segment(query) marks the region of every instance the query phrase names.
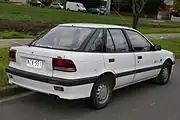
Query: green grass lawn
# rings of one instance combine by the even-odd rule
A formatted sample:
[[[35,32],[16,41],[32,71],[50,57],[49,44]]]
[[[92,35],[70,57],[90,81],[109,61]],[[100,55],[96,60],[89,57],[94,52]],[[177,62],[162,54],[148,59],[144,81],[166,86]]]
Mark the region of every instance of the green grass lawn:
[[[156,40],[152,40],[153,43],[161,45],[163,49],[166,49],[171,51],[174,52],[177,58],[180,59],[180,38],[174,38],[172,39],[164,39]]]
[[[172,39],[166,39],[156,40],[152,40],[153,43],[161,45],[163,49],[166,49],[171,51],[174,52],[177,58],[180,59],[180,38],[174,38]],[[1,48],[0,51],[0,57],[3,57],[1,58],[0,59],[0,87],[3,87],[8,85],[7,74],[6,76],[5,68],[7,67],[8,63],[8,49],[6,48]]]
[[[87,13],[74,12],[70,11],[53,9],[48,8],[44,8],[34,7],[26,5],[5,4],[0,4],[0,9],[1,13],[0,15],[0,19],[11,20],[22,20],[20,21],[27,20],[33,22],[50,21],[48,22],[60,23],[79,22],[101,23],[114,24],[120,24],[124,25],[131,26],[132,22],[132,17],[118,16],[113,15],[111,16],[95,15]],[[141,19],[140,19],[139,23],[152,23],[152,21]],[[176,22],[166,21],[163,23],[174,24],[178,23],[180,22]]]
[[[46,22],[51,22],[56,24],[65,23],[78,23],[76,22],[85,23],[92,23],[111,24],[122,25],[131,27],[132,21],[132,17],[118,16],[113,15],[111,16],[96,15],[87,13],[75,12],[63,10],[52,9],[48,8],[44,8],[34,7],[26,5],[5,4],[0,4],[0,19],[4,20],[19,21],[28,21],[33,23]],[[180,32],[180,28],[151,28],[141,27],[140,25],[140,31],[146,34],[153,33],[175,33]],[[30,37],[32,36],[11,32],[13,33],[8,33],[4,35],[3,36],[0,32],[0,38],[4,37],[5,38],[15,38],[19,38]],[[151,21],[142,19],[140,19],[139,23],[142,24],[146,24],[151,23]],[[172,22],[168,21],[164,23],[173,24],[180,24],[177,22]],[[7,35],[7,34],[11,34],[12,35]]]
[[[132,20],[131,17],[123,17],[123,19],[119,18],[121,17],[113,16],[109,17],[101,15],[96,15],[85,13],[68,11],[64,10],[53,9],[47,8],[32,7],[27,5],[23,5],[7,4],[0,4],[0,9],[1,13],[0,15],[0,19],[11,20],[19,20],[24,21],[22,20],[27,20],[31,22],[39,22],[44,21],[57,23],[61,23],[78,22],[83,22],[100,23],[119,24],[131,24]]]
[[[0,31],[0,39],[7,39],[20,38],[34,38],[34,36],[23,33],[11,31]]]
[[[0,52],[0,87],[7,86],[8,85],[7,76],[5,70],[6,66],[7,68],[8,62],[8,49],[7,48],[3,48],[3,50],[1,47]]]

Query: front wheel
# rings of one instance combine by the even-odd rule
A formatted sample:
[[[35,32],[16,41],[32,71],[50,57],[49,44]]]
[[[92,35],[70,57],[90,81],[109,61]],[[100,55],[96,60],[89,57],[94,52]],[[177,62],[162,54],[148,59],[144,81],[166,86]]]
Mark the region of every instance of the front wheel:
[[[160,73],[157,78],[154,79],[154,82],[157,84],[163,85],[168,83],[170,78],[171,70],[171,65],[167,60],[163,65],[161,70]]]
[[[112,78],[109,76],[104,76],[100,78],[95,84],[92,90],[90,99],[91,101],[92,107],[96,109],[101,109],[107,106],[111,98],[112,94],[112,83],[111,85]]]

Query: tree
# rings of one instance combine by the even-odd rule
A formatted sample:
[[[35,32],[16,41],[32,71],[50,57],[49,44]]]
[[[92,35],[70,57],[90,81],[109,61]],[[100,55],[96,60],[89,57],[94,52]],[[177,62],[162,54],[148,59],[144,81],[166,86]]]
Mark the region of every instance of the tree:
[[[176,10],[180,12],[180,0],[176,0],[174,6],[173,5],[174,10]]]
[[[133,13],[133,23],[132,27],[135,29],[137,29],[137,25],[139,20],[139,17],[141,13],[144,8],[144,7],[148,1],[149,0],[131,0],[131,2]]]
[[[107,0],[106,7],[106,13],[104,14],[109,15],[110,14],[111,4],[111,0]]]
[[[148,1],[145,6],[142,12],[144,14],[153,15],[157,15],[159,9],[164,7],[164,0],[148,0]],[[131,0],[112,0],[112,8],[116,10],[117,11],[132,13],[133,12],[131,8],[132,8],[132,5],[130,4],[131,2]]]
[[[149,0],[146,4],[143,11],[142,12],[149,15],[157,15],[157,14],[159,10],[164,8],[166,6],[164,2],[164,0]]]

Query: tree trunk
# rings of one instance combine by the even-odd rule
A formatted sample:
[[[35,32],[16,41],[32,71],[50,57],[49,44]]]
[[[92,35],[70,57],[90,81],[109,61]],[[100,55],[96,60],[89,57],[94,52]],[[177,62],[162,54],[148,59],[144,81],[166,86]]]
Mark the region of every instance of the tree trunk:
[[[139,15],[134,15],[133,18],[133,23],[132,27],[135,29],[137,29],[138,22],[139,18]]]
[[[111,4],[111,0],[107,0],[106,6],[106,10],[105,15],[110,15]]]

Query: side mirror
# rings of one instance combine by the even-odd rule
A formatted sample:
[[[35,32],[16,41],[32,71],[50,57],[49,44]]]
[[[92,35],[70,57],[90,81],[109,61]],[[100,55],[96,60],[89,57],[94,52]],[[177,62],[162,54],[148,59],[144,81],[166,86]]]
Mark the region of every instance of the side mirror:
[[[155,51],[160,51],[162,49],[160,45],[154,45],[154,47],[153,47]]]

